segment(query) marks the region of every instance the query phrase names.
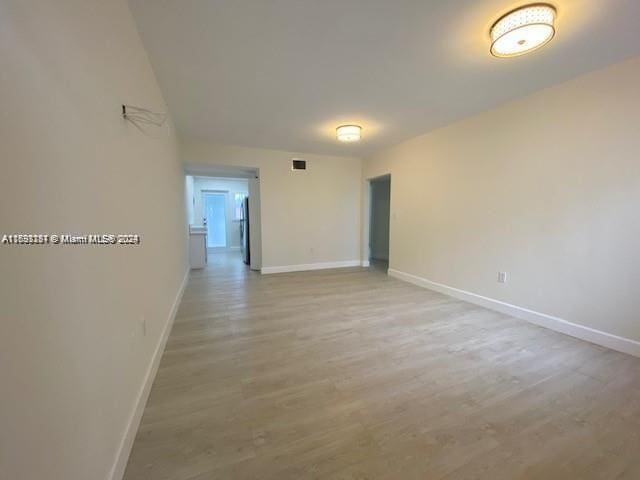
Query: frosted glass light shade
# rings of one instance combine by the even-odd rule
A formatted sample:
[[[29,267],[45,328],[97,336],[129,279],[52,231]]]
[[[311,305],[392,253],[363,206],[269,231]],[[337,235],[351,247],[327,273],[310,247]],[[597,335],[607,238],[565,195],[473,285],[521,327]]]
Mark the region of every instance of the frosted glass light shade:
[[[546,4],[531,4],[519,8],[508,13],[496,21],[490,30],[491,42],[491,54],[497,57],[511,57],[529,53],[541,47],[550,41],[555,34],[555,26],[556,11],[553,6]]]
[[[336,128],[336,135],[338,140],[344,142],[355,142],[360,140],[361,136],[361,127],[357,125],[343,125]]]

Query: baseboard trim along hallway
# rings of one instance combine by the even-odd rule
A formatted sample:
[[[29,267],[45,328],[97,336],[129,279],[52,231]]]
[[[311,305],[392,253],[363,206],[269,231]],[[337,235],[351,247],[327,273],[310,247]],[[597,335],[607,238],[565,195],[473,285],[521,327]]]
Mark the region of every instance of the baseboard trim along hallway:
[[[566,320],[487,297],[439,283],[412,274],[389,268],[388,275],[401,280],[465,301],[524,320],[542,327],[608,348],[640,358],[640,342],[608,333],[570,322]]]
[[[137,400],[118,450],[111,472],[109,476],[109,480],[121,480],[124,474],[127,463],[146,404],[170,333],[189,278],[190,269],[187,269],[175,298],[166,323],[157,345],[146,373],[144,381],[140,389]]]
[[[349,260],[347,261],[327,262],[307,264],[302,264],[282,266],[264,267],[260,270],[262,274],[268,274],[281,273],[305,271],[328,269],[352,267],[362,266],[361,260]]]

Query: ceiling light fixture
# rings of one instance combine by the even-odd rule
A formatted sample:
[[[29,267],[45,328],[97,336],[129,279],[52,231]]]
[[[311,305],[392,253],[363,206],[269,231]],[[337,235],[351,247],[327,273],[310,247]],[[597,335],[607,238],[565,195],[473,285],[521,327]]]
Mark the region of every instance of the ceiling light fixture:
[[[542,3],[535,3],[518,8],[504,15],[495,22],[490,30],[491,42],[491,54],[497,57],[510,57],[522,55],[533,51],[543,46],[551,40],[555,34],[554,24],[557,10],[551,5]]]
[[[336,128],[336,135],[338,140],[344,142],[358,142],[361,138],[361,132],[362,128],[358,125],[342,125]]]

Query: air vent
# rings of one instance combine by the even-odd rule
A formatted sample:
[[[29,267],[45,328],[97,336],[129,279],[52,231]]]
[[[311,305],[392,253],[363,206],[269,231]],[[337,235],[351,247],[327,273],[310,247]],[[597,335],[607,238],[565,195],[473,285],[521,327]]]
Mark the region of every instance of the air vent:
[[[306,162],[305,160],[297,159],[293,159],[292,162],[292,170],[306,170]]]

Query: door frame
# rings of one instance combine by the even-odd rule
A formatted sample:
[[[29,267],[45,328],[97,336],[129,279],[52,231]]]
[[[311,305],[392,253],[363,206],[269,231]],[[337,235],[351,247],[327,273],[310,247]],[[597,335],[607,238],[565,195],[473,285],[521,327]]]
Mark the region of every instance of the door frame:
[[[389,268],[391,268],[392,250],[392,223],[393,216],[392,203],[392,174],[389,172],[365,178],[365,192],[363,196],[363,222],[362,237],[363,241],[362,248],[362,258],[361,260],[362,266],[366,267],[370,266],[371,244],[371,214],[372,182],[380,180],[388,177],[390,186],[389,207],[390,211],[389,218]]]
[[[262,231],[261,208],[260,168],[255,166],[238,164],[234,165],[216,164],[188,163],[184,163],[184,172],[185,176],[238,179],[249,179],[248,189],[251,206],[250,224],[251,236],[250,235],[252,259],[251,257],[251,269],[260,272],[262,268]],[[191,220],[197,225],[201,225],[201,219],[197,219],[194,214],[193,218],[186,217],[185,228],[188,233]],[[196,191],[193,189],[191,194],[195,197]],[[191,203],[191,196],[186,200]]]

